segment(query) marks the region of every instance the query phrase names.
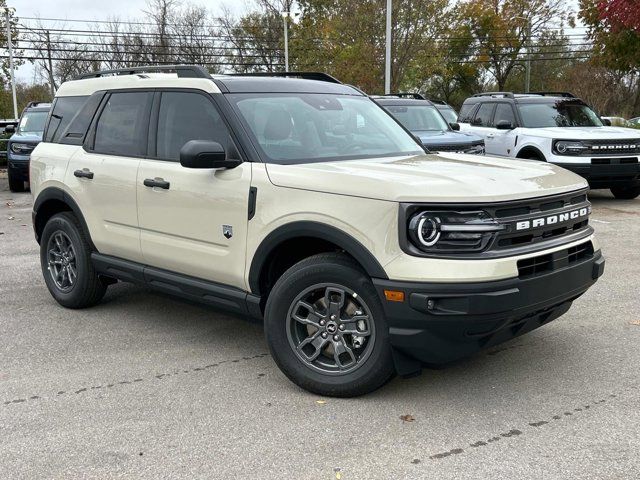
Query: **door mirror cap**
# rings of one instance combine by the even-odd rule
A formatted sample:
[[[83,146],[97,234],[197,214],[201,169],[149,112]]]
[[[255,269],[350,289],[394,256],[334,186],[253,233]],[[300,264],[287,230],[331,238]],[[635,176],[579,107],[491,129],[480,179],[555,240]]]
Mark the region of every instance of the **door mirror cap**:
[[[11,133],[11,134],[15,133],[16,129],[15,125],[11,124],[5,126],[4,131],[6,133]]]
[[[457,131],[461,130],[460,129],[460,124],[456,122],[450,122],[449,124],[452,130]]]
[[[512,123],[510,121],[506,120],[500,120],[495,126],[497,129],[502,130],[512,130],[514,127]]]
[[[611,126],[612,124],[611,120],[609,119],[602,119],[602,122],[604,126]]]
[[[229,169],[237,167],[241,162],[240,160],[228,159],[224,148],[220,143],[211,141],[201,140],[191,140],[184,144],[180,151],[180,162],[182,166],[187,168],[210,169],[226,168]]]

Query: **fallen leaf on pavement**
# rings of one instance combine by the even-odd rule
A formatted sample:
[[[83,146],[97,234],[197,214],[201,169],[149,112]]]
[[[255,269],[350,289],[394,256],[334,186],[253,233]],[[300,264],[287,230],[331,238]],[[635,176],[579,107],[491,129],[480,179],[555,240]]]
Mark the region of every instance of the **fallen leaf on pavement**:
[[[411,415],[407,414],[408,415],[401,415],[399,418],[404,422],[412,422],[416,419]]]
[[[326,404],[326,400],[317,400],[316,403],[319,404]]]
[[[10,216],[9,215],[8,220],[13,220],[16,218],[12,216]]]
[[[630,322],[631,326],[632,325],[640,326],[640,320],[638,320]]]

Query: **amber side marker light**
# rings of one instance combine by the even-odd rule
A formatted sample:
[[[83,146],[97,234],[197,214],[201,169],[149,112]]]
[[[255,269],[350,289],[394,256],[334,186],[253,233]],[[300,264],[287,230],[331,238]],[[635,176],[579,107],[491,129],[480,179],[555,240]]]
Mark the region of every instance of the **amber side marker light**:
[[[385,297],[387,301],[398,302],[403,302],[405,298],[404,291],[384,290]]]

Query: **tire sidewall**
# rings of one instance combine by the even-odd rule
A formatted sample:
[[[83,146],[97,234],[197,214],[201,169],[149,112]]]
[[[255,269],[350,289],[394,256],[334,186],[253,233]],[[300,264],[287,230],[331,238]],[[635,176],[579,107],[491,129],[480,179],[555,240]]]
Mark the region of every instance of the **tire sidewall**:
[[[48,289],[53,297],[61,304],[67,306],[71,306],[75,304],[84,297],[88,278],[91,273],[89,270],[90,254],[85,245],[76,227],[69,218],[67,214],[59,214],[54,216],[48,221],[43,230],[40,248],[40,257],[43,276]],[[72,289],[68,292],[62,292],[55,284],[50,274],[48,267],[48,245],[50,237],[58,231],[62,231],[68,236],[73,246],[76,258],[76,265],[77,277],[76,282]]]
[[[307,265],[300,268],[296,265],[280,278],[271,292],[265,310],[265,334],[272,356],[282,371],[293,381],[309,391],[326,395],[351,396],[366,393],[380,386],[388,380],[393,372],[388,332],[383,310],[376,292],[368,276],[354,268],[336,263]],[[319,283],[334,283],[351,289],[360,296],[369,308],[375,327],[376,335],[371,353],[362,365],[353,371],[343,375],[333,375],[323,374],[305,365],[297,356],[289,343],[287,335],[287,316],[293,300],[305,289]]]

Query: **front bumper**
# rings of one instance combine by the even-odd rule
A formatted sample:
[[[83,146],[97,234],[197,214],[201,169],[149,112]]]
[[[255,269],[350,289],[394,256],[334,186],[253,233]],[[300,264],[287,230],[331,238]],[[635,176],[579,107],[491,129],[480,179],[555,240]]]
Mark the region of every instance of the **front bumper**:
[[[581,176],[587,180],[591,188],[609,188],[614,186],[635,185],[640,184],[640,163],[623,163],[627,158],[612,158],[610,163],[605,164],[583,163],[568,163],[554,162],[556,165],[569,170]],[[604,160],[602,159],[594,159],[591,161]]]
[[[28,156],[26,159],[20,159],[12,158],[12,155],[9,155],[8,160],[8,169],[12,177],[13,178],[27,182],[29,181],[29,168],[30,160]]]
[[[374,279],[374,284],[383,304],[389,328],[390,341],[395,351],[425,364],[437,365],[447,363],[470,355],[484,348],[498,344],[530,331],[551,321],[565,313],[573,301],[584,293],[603,274],[605,261],[599,250],[588,258],[555,270],[528,278],[518,278],[480,283],[447,284],[443,283],[417,283]],[[404,291],[405,302],[392,302],[385,299],[384,290]]]

